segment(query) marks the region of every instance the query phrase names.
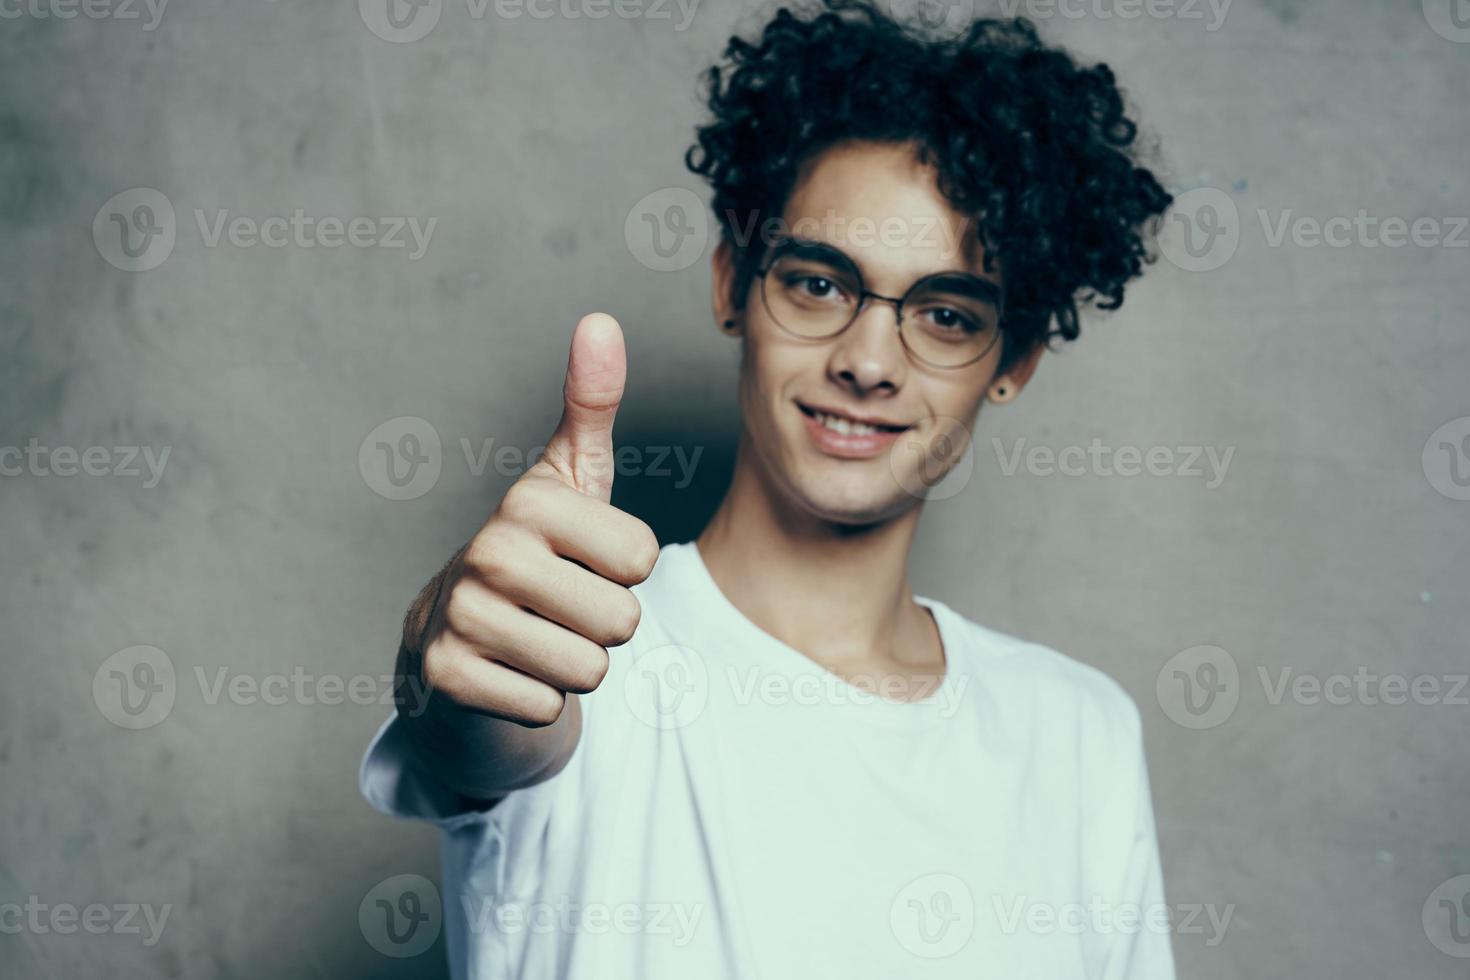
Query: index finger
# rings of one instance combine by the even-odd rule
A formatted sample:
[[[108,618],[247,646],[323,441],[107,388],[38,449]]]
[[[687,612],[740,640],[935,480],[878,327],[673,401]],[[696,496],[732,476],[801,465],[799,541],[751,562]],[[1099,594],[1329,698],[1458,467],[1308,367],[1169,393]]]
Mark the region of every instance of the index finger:
[[[599,499],[580,492],[554,479],[527,477],[538,483],[536,494],[522,494],[522,499],[534,499],[535,513],[523,515],[523,523],[538,533],[559,556],[578,562],[599,575],[625,586],[637,585],[649,576],[658,556],[659,548],[656,536],[645,522]]]

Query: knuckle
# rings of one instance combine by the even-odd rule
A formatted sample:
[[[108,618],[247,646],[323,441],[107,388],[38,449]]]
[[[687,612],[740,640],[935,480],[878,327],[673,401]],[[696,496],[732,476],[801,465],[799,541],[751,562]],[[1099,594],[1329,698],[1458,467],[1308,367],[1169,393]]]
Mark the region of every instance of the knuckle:
[[[548,686],[542,685],[533,693],[528,693],[523,699],[517,710],[517,720],[528,727],[546,727],[557,721],[561,714],[565,704],[565,694]]]
[[[634,635],[641,619],[641,605],[635,595],[625,590],[624,595],[606,617],[604,635],[598,639],[601,646],[620,646],[630,641]]]
[[[475,538],[466,552],[465,562],[484,581],[494,583],[507,581],[518,565],[518,544],[513,534],[509,533],[501,526],[492,521]]]
[[[633,536],[628,550],[629,570],[636,583],[647,579],[652,572],[660,553],[660,546],[654,533],[648,525],[640,521],[637,531]]]
[[[522,479],[511,485],[502,498],[499,508],[500,514],[507,519],[520,524],[531,524],[538,518],[542,505],[542,495],[533,481]]]
[[[459,581],[450,589],[443,603],[443,618],[448,627],[456,632],[463,632],[465,627],[476,618],[478,599],[465,581]]]
[[[599,646],[588,655],[581,657],[568,680],[568,689],[571,693],[582,694],[590,693],[598,688],[607,674],[610,661],[606,650]]]
[[[449,653],[442,646],[435,644],[426,651],[421,671],[425,683],[429,690],[438,693],[455,703],[462,703],[466,694],[466,677],[464,672]]]

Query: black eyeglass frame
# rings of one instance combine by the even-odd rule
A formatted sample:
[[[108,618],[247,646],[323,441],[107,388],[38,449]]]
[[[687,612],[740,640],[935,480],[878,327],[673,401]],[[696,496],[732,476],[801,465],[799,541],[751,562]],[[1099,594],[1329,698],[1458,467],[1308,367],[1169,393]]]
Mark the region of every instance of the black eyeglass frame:
[[[895,326],[901,344],[909,356],[925,366],[940,370],[956,370],[972,366],[982,360],[1000,343],[1004,341],[1004,296],[994,284],[970,273],[948,271],[929,274],[918,279],[899,297],[884,296],[866,288],[860,268],[845,252],[824,242],[786,237],[773,245],[768,256],[756,270],[760,283],[762,304],[776,325],[791,336],[808,340],[828,340],[841,335],[861,316],[870,299],[894,304]],[[979,354],[959,364],[938,364],[920,355],[910,344],[903,329],[905,303],[923,286],[937,280],[971,279],[999,293],[996,303],[998,322],[994,338]],[[849,319],[839,328],[829,333],[816,335],[798,333],[783,323],[771,308],[767,293],[767,282],[769,274],[779,260],[803,247],[837,258],[850,271],[857,286],[857,303]]]

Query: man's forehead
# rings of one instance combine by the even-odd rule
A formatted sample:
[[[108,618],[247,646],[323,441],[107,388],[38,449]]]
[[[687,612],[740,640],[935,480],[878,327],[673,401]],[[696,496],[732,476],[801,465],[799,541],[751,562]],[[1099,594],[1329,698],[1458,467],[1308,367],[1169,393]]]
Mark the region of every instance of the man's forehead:
[[[940,271],[963,271],[999,281],[999,275],[984,270],[984,251],[978,221],[955,210],[939,191],[935,169],[921,162],[912,148],[895,144],[847,144],[827,150],[803,167],[784,211],[782,232],[793,237],[830,244],[848,254],[869,274],[908,277]]]

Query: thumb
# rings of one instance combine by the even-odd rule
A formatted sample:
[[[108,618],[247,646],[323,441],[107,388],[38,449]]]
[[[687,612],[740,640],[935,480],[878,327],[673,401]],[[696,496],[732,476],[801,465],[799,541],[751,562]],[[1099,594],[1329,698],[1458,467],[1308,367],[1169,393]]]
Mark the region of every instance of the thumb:
[[[613,316],[594,312],[583,317],[577,325],[572,338],[564,387],[564,410],[559,424],[548,444],[542,460],[557,477],[583,493],[609,500],[613,481],[613,426],[626,381],[626,352],[621,328]]]

